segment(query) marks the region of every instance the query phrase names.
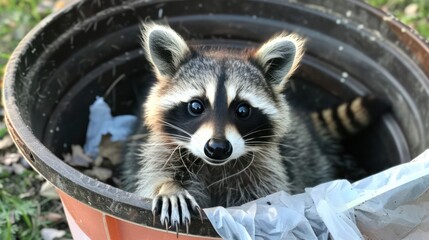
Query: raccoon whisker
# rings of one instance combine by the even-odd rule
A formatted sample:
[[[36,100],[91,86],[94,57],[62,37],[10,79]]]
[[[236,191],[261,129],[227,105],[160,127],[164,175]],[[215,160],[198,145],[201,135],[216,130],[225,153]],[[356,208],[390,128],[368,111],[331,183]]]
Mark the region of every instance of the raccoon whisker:
[[[271,158],[271,157],[273,153],[273,152],[264,148],[260,149],[252,149],[252,152],[256,154],[262,159],[267,159]]]
[[[190,137],[177,134],[169,133],[157,133],[157,135],[164,136],[170,136],[174,137],[179,138],[190,140],[191,139]]]
[[[188,142],[192,139],[184,137],[170,135],[166,135],[166,136],[171,137],[175,138],[174,139]]]
[[[207,186],[208,189],[210,187],[217,183],[225,181],[225,180],[238,175],[242,173],[248,169],[252,164],[255,158],[255,153],[252,152],[252,158],[249,164],[244,168],[238,172],[225,177],[219,180],[214,182]],[[238,161],[238,160],[239,159],[235,160]]]
[[[222,178],[220,179],[225,179],[227,175],[225,165],[223,165],[222,168]],[[220,182],[220,187],[224,187],[225,186],[225,182],[223,181]],[[207,186],[210,187],[210,186],[211,185]]]
[[[191,134],[185,130],[175,125],[165,121],[161,120],[160,120],[163,124],[164,126],[168,126],[173,128],[184,133],[190,137],[188,141],[190,141],[190,139],[192,136],[192,134]],[[201,138],[197,135],[199,134],[194,134],[194,137],[198,139],[199,139]]]
[[[255,137],[253,138],[263,138],[278,137],[283,137],[285,136],[274,134],[272,135],[267,135]]]
[[[201,171],[202,169],[203,171],[203,167],[207,164],[203,161],[202,160],[203,164],[201,164],[200,170],[199,168],[196,174],[197,176]]]
[[[186,160],[191,160],[188,158],[187,157],[192,153],[185,148],[184,150],[183,146],[180,146],[180,149],[181,153],[182,153],[183,150],[184,154],[181,154],[182,155],[181,156],[186,158]]]
[[[244,174],[246,174],[246,175],[251,182],[258,182],[254,179],[255,177],[254,173],[252,176],[252,173],[251,175],[249,171],[245,171]],[[253,153],[256,155],[257,155],[257,153]]]
[[[189,137],[185,136],[176,134],[168,133],[157,133],[158,136],[174,137],[173,138],[187,142],[188,142],[192,139]],[[134,141],[146,138],[150,135],[148,134],[138,134],[131,136],[126,140],[130,141]],[[136,145],[142,145],[142,143],[138,142],[140,143],[136,143]],[[177,144],[175,143],[164,143],[167,144]],[[132,145],[132,143],[130,143],[127,145]]]
[[[179,145],[175,142],[130,142],[129,144],[128,142],[128,146],[145,146],[143,147],[152,146],[171,146]],[[186,142],[190,142],[190,138],[183,136],[179,135],[167,134],[158,134],[156,135],[162,136],[173,137],[174,139]],[[142,139],[147,136],[141,135],[137,138],[132,139],[135,140]]]
[[[162,148],[158,147],[157,149],[151,149],[151,152],[156,153],[163,154],[165,153],[170,154],[171,152],[171,148]],[[141,148],[137,150],[136,150],[138,155],[143,157],[144,153],[147,150],[145,149],[147,148],[143,147]],[[150,146],[149,147],[150,149]]]
[[[281,135],[264,135],[266,136],[261,136],[250,138],[245,139],[244,137],[245,142],[246,141],[250,141],[255,139],[266,138],[280,137],[284,137]]]
[[[226,179],[227,173],[226,167],[224,164],[223,169],[223,173],[224,179]],[[221,183],[222,185],[220,186],[225,187],[225,181],[222,181]]]
[[[138,143],[134,145],[139,146],[165,146],[176,145],[178,144],[172,143]]]
[[[167,164],[172,158],[174,154],[180,146],[178,145],[172,152],[169,157],[166,161],[162,167],[162,168],[166,168],[165,167]]]
[[[189,133],[185,130],[171,123],[161,120],[160,120],[163,124],[164,126],[168,126],[173,128],[184,133],[190,137],[192,137],[192,134]]]
[[[261,154],[261,158],[265,158],[270,155],[272,154],[272,153],[266,150],[259,149],[259,150],[254,151],[254,152],[259,154],[260,156]],[[294,161],[292,160],[300,159],[300,157],[299,156],[293,157],[287,156],[289,157],[284,156],[282,159],[282,160],[287,162],[291,164],[294,164]]]
[[[266,158],[266,157],[271,155],[273,153],[268,150],[262,149],[258,149],[253,151],[256,153],[262,154],[261,155],[261,157]],[[288,156],[287,158],[286,156],[282,159],[299,159],[299,156],[293,157]]]
[[[259,130],[253,131],[254,130],[250,131],[242,136],[244,138],[253,134],[266,130],[269,130],[267,129],[263,129]],[[256,129],[258,129],[257,127]]]
[[[221,179],[224,179],[226,175],[225,168],[225,166],[222,166],[222,168],[221,175],[222,175]],[[224,183],[223,185],[224,182],[223,181],[219,183],[219,187],[224,187]],[[209,185],[206,187],[208,188],[211,186]]]
[[[268,159],[272,156],[272,152],[271,152],[268,150],[258,149],[260,150],[251,151],[262,159]]]
[[[254,130],[260,128],[258,127],[248,133],[244,135],[243,134],[243,138],[244,138],[250,135],[260,132],[268,130],[272,130],[271,128],[267,128],[258,130]]]
[[[173,137],[171,138],[175,139],[172,141],[172,144],[179,145],[181,145],[182,142],[186,142],[185,143],[190,141],[190,139],[183,138]],[[172,136],[168,136],[170,137]]]
[[[235,167],[237,163],[238,162],[240,161],[235,160],[233,165],[232,168],[236,168]]]
[[[205,161],[200,158],[196,157],[193,163],[191,164],[194,164],[197,160],[201,160],[201,165],[196,174],[197,176],[201,171],[202,169],[203,171],[203,167],[207,165],[206,161]]]
[[[155,147],[159,149],[151,149],[151,152],[159,154],[171,154],[173,148],[166,148],[154,146]],[[151,146],[147,147],[149,148],[144,147],[139,150],[138,153],[138,154],[143,155],[144,155],[144,154],[146,150],[147,149],[153,147]]]
[[[182,157],[181,148],[179,145],[179,155],[180,159],[182,162],[187,171],[190,175],[194,175],[187,166],[185,162]]]
[[[191,163],[189,167],[192,167],[194,163],[198,160],[200,159],[197,157],[195,157],[195,160]],[[190,152],[187,154],[190,155]],[[203,160],[202,162],[204,162]]]
[[[245,141],[245,145],[246,144],[250,146],[263,146],[267,145],[268,146],[272,145],[274,146],[279,145],[290,146],[292,145],[282,144],[277,142],[271,141]]]
[[[252,152],[260,154],[263,158],[264,157],[268,156],[272,154],[269,150],[261,149],[253,149]]]
[[[172,138],[176,140],[180,140],[182,141],[189,142],[191,138],[190,138],[186,136],[179,135],[173,134],[165,134],[157,133],[156,135],[161,137],[165,137]]]
[[[299,149],[294,146],[280,143],[276,142],[264,141],[256,141],[246,142],[245,140],[245,144],[249,146],[271,146],[269,145],[278,146],[283,146],[292,149]]]
[[[196,157],[193,158],[195,159],[192,159],[193,160],[189,166],[189,167],[193,167],[191,166],[199,159]],[[190,159],[189,158],[189,156],[192,154],[190,153],[192,152],[188,151],[186,156],[188,157],[188,161],[189,160],[192,160]]]

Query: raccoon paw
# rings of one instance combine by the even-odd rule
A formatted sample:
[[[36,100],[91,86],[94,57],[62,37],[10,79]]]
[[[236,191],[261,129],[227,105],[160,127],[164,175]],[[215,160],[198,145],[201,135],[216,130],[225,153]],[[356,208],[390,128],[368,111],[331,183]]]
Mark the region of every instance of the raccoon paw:
[[[189,231],[189,226],[191,222],[191,213],[199,213],[202,222],[201,209],[197,203],[194,197],[186,190],[181,190],[177,192],[169,194],[159,194],[153,199],[152,204],[152,211],[154,224],[156,215],[160,215],[160,220],[162,225],[165,225],[167,232],[170,227],[175,227],[178,235],[179,226],[185,225],[187,234]]]

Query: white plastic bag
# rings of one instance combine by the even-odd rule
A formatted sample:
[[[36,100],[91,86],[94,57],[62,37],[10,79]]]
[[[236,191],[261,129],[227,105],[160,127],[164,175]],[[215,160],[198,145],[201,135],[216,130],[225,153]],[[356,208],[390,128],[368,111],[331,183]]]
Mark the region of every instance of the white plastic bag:
[[[359,181],[352,184],[345,180],[337,180],[306,189],[305,193],[294,195],[290,195],[284,192],[279,192],[243,205],[239,207],[225,209],[221,207],[203,209],[219,235],[226,239],[326,239],[330,236],[335,239],[429,239],[429,150],[427,150],[412,162],[397,166]]]
[[[111,114],[111,109],[102,97],[97,97],[95,102],[90,106],[89,122],[86,137],[86,141],[84,146],[84,150],[85,154],[94,158],[98,155],[98,148],[102,138],[102,135],[111,134],[111,141],[124,141],[132,132],[137,121],[137,117],[132,115],[124,115],[113,117]]]

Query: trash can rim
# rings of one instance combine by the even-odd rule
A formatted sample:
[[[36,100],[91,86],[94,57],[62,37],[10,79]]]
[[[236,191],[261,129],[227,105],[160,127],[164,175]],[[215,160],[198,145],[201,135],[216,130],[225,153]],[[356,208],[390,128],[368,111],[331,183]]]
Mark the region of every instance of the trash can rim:
[[[150,212],[150,199],[143,200],[134,195],[117,188],[114,188],[107,184],[100,182],[96,185],[90,185],[87,183],[97,181],[92,178],[81,173],[77,170],[68,165],[55,155],[38,139],[36,137],[25,123],[16,104],[17,100],[13,94],[13,91],[15,82],[11,80],[18,74],[18,66],[20,63],[20,58],[31,46],[32,40],[39,34],[52,22],[66,12],[74,9],[83,3],[76,2],[62,10],[51,14],[45,18],[32,29],[20,42],[17,47],[13,52],[7,65],[4,77],[3,92],[3,100],[6,117],[10,123],[11,127],[17,134],[26,146],[33,146],[29,150],[37,158],[43,158],[50,169],[58,173],[67,169],[68,175],[60,174],[64,177],[78,185],[82,188],[99,195],[116,200],[121,203],[145,210]],[[418,43],[427,52],[429,52],[429,43],[424,41],[424,38],[411,28],[395,19],[389,21],[399,28],[404,28],[408,30],[404,34],[408,35],[412,38],[414,43]],[[391,15],[373,7],[362,1],[351,1],[351,3],[374,14],[374,16],[381,18],[391,17]],[[51,181],[54,185],[67,193],[61,186],[58,186],[58,182]],[[155,3],[160,1],[152,0],[146,3]],[[30,165],[34,164],[29,159]],[[281,2],[275,0],[269,2]],[[80,199],[83,203],[88,204]],[[113,189],[115,191],[108,191]]]

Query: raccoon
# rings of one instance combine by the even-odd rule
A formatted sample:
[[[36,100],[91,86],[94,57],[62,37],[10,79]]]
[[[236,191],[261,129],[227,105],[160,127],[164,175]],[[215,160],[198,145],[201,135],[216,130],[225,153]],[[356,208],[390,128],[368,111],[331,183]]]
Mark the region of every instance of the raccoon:
[[[187,44],[182,37],[169,27],[152,23],[144,25],[142,32],[143,47],[157,79],[142,107],[142,122],[140,128],[127,147],[122,174],[124,189],[135,193],[142,197],[153,199],[152,208],[154,214],[160,215],[161,222],[165,227],[185,225],[187,232],[191,219],[191,214],[200,212],[201,208],[216,206],[236,206],[281,190],[291,193],[300,193],[303,189],[337,178],[336,164],[342,161],[340,139],[359,131],[368,125],[384,110],[383,104],[371,97],[361,97],[336,107],[309,114],[298,111],[288,101],[285,95],[288,80],[297,68],[303,55],[305,40],[296,34],[279,33],[256,49],[236,50],[198,47]]]

